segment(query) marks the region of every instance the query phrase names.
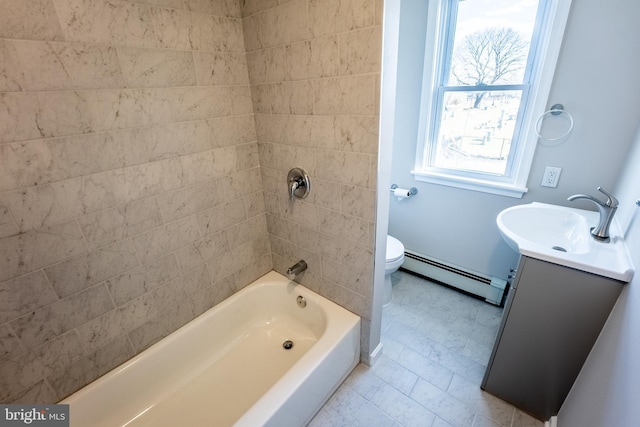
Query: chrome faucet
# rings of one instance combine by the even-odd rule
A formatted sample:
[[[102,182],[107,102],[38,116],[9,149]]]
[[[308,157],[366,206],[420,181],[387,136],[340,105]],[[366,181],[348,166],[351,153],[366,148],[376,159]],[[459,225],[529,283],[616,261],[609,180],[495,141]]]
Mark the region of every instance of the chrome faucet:
[[[580,199],[587,199],[595,204],[599,212],[599,224],[595,227],[591,228],[591,235],[596,239],[602,241],[609,241],[609,228],[619,203],[615,197],[604,190],[600,186],[596,189],[607,196],[607,201],[603,202],[591,196],[582,194],[578,194],[568,197],[569,201]]]

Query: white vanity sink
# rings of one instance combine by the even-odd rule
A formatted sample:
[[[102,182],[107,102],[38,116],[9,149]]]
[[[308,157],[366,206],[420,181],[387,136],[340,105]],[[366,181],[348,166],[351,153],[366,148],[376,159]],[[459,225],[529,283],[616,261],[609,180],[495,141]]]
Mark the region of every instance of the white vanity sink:
[[[596,212],[535,202],[504,209],[497,217],[497,225],[502,236],[511,247],[523,255],[626,282],[631,280],[634,270],[621,232],[615,217],[610,228],[610,241],[606,243],[593,239],[589,230],[598,223],[599,216]]]

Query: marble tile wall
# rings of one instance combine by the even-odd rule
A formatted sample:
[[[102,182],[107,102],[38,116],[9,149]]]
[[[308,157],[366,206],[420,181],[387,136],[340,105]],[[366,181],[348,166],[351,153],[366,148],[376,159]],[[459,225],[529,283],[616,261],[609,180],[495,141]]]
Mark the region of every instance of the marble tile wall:
[[[244,35],[254,111],[270,241],[275,271],[283,272],[300,259],[305,259],[310,267],[300,279],[303,284],[363,317],[362,344],[364,360],[368,360],[368,340],[372,300],[376,172],[377,166],[379,87],[381,44],[382,1],[378,0],[245,0],[243,10]],[[291,167],[302,167],[310,174],[312,189],[308,198],[291,203],[288,199],[286,176]]]
[[[0,403],[49,403],[58,401],[165,336],[273,267],[266,215],[240,2],[231,0],[0,0]],[[293,96],[292,88],[282,88],[283,92]],[[300,4],[291,3],[292,14]],[[278,40],[285,35],[268,35]]]

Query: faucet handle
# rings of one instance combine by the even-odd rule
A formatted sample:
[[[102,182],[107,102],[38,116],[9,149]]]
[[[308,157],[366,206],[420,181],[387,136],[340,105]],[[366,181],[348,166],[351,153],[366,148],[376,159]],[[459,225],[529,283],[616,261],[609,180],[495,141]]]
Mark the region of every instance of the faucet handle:
[[[614,208],[617,208],[619,203],[617,199],[611,194],[606,191],[599,186],[598,185],[597,190],[607,196],[606,206]]]

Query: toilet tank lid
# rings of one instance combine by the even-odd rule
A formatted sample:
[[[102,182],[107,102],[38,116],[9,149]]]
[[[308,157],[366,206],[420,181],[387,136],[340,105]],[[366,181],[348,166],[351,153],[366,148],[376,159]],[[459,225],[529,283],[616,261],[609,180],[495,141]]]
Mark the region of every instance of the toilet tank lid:
[[[387,237],[386,254],[386,261],[392,261],[397,259],[401,257],[404,253],[404,245],[397,239],[392,236],[388,235]]]

